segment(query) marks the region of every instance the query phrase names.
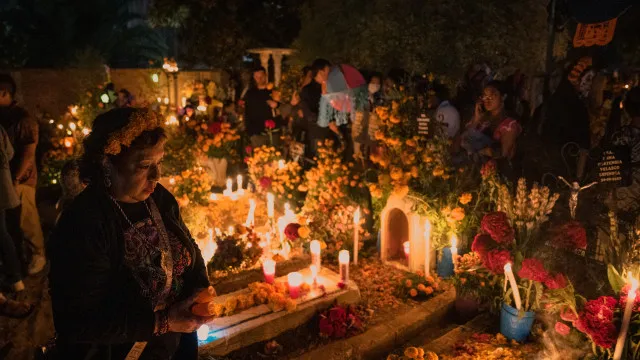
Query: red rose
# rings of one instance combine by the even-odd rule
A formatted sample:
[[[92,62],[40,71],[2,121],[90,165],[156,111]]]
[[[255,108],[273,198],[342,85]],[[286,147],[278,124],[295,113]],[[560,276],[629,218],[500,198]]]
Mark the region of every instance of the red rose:
[[[625,308],[629,291],[631,286],[630,284],[627,284],[621,289],[620,294],[619,303],[621,308]],[[640,312],[640,290],[636,290],[636,297],[634,303],[633,311],[636,312]]]
[[[264,176],[265,177],[260,178],[259,182],[261,186],[262,187],[266,189],[270,187],[272,183],[272,179],[268,177]]]
[[[489,235],[483,234],[477,234],[475,237],[473,242],[471,246],[471,250],[476,253],[477,253],[483,263],[486,263],[486,260],[488,252],[497,245],[491,238]]]
[[[487,255],[487,261],[483,264],[486,268],[495,274],[504,274],[504,266],[508,263],[513,261],[511,253],[507,250],[491,250]]]
[[[556,322],[555,327],[554,327],[556,332],[561,335],[565,336],[569,335],[570,331],[570,327],[567,325],[561,322]]]
[[[497,170],[497,166],[495,161],[494,160],[490,160],[483,165],[480,171],[481,173],[482,178],[485,179],[494,175],[497,173],[496,168]]]
[[[325,316],[321,314],[321,318],[319,322],[320,334],[321,336],[326,337],[331,337],[333,334],[333,326],[329,319]]]
[[[515,232],[509,223],[507,215],[503,212],[494,212],[485,215],[481,222],[481,229],[492,237],[492,239],[501,244],[510,244],[514,240]]]
[[[245,105],[245,101],[243,100],[238,100],[238,104],[240,107],[244,107]]]
[[[215,135],[216,134],[218,134],[221,130],[222,123],[218,122],[214,122],[210,124],[209,123],[208,130],[209,132]]]
[[[604,296],[587,302],[577,321],[573,322],[576,329],[588,335],[596,345],[605,348],[611,348],[616,341],[617,334],[617,330],[613,323],[614,313],[616,309],[617,301],[614,297]]]
[[[543,282],[548,278],[548,274],[544,268],[544,266],[540,260],[533,258],[528,259],[524,259],[522,262],[522,266],[517,275],[521,278],[531,280],[539,282]]]
[[[252,150],[252,146],[247,146],[245,147],[245,151],[247,154],[251,154],[253,149]]]
[[[565,288],[567,285],[567,280],[563,274],[559,273],[554,276],[550,276],[549,275],[547,279],[545,279],[544,284],[547,288],[552,290]]]
[[[298,231],[298,230],[301,226],[300,224],[294,223],[290,223],[285,227],[284,232],[285,235],[289,240],[294,241],[298,239],[299,238]]]
[[[345,322],[347,317],[347,314],[345,309],[339,306],[336,306],[329,310],[329,319],[333,322]]]
[[[551,234],[551,245],[557,248],[569,250],[581,249],[584,250],[587,246],[587,238],[586,231],[580,222],[576,221],[569,221],[569,222],[553,228],[550,232]]]
[[[272,120],[266,120],[265,123],[265,128],[270,129],[274,129],[276,125],[274,121]]]

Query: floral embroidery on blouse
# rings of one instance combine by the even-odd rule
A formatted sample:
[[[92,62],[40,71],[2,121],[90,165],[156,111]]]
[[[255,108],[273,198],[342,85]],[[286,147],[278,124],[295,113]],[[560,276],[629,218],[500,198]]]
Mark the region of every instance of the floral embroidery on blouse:
[[[522,129],[518,122],[511,118],[506,118],[499,125],[494,132],[493,136],[496,141],[500,141],[502,134],[507,133],[514,131],[516,132],[516,136],[521,133]]]
[[[125,263],[132,271],[134,277],[141,288],[143,297],[151,299],[154,307],[161,303],[171,304],[181,291],[184,281],[182,277],[187,267],[191,265],[192,260],[189,252],[175,235],[171,232],[167,232],[171,248],[173,261],[173,274],[171,287],[168,294],[164,293],[166,274],[161,265],[160,234],[149,218],[134,224],[134,228],[127,229],[124,234],[125,244]]]

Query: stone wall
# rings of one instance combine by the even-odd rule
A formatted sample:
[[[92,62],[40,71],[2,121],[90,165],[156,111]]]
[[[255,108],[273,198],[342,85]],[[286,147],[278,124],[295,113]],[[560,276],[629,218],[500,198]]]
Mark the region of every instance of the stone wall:
[[[108,74],[104,69],[23,69],[10,72],[16,81],[18,88],[17,100],[33,114],[49,113],[54,119],[60,117],[66,110],[68,106],[74,104],[87,91],[110,80],[118,90],[124,88],[131,92],[138,103],[153,101],[158,97],[169,97],[173,100],[174,94],[173,80],[169,80],[164,72],[159,69],[110,69]],[[228,79],[224,72],[215,70],[207,70],[205,71],[182,71],[178,73],[179,100],[182,96],[183,89],[187,88],[196,80],[202,81],[211,80],[222,86],[227,85]],[[153,82],[152,77],[154,73],[158,74],[158,83]]]

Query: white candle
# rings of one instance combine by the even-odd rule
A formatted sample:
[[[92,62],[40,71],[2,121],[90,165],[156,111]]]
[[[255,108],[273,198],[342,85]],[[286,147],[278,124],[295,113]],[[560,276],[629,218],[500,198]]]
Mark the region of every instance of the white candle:
[[[233,226],[229,226],[228,231],[228,235],[233,235],[234,233],[234,228]]]
[[[262,264],[265,281],[266,282],[270,284],[274,283],[275,273],[275,269],[276,263],[274,260],[270,259],[265,259]]]
[[[410,251],[410,243],[411,242],[407,241],[403,243],[403,248],[405,256],[407,260],[408,261],[409,261]]]
[[[508,278],[510,285],[512,289],[514,299],[516,307],[517,310],[521,310],[522,305],[521,303],[521,299],[519,291],[514,275],[512,271],[512,267],[511,263],[507,263],[504,267],[505,276]]]
[[[210,202],[211,201],[215,201],[218,200],[218,197],[216,193],[211,193],[209,197]]]
[[[629,279],[628,281],[631,286],[627,296],[625,308],[620,332],[618,336],[613,358],[615,360],[620,360],[622,355],[626,340],[630,322],[636,297],[636,292],[638,288],[638,281],[633,277],[629,271],[628,275]]]
[[[318,269],[319,268],[314,265],[311,265],[310,268],[310,270],[312,278],[312,284],[315,286],[317,283]]]
[[[289,289],[289,293],[291,298],[294,299],[298,298],[300,294],[299,292],[301,283],[302,283],[302,276],[300,273],[296,272],[291,272],[293,273],[289,273],[287,277]]]
[[[452,233],[451,238],[451,248],[452,262],[454,267],[454,271],[457,267],[457,257],[458,253],[457,246],[457,242],[458,240],[456,235]]]
[[[197,336],[198,340],[203,341],[207,339],[209,335],[209,329],[208,325],[204,324],[200,326],[197,331]]]
[[[425,241],[425,269],[424,267],[425,278],[429,276],[430,272],[430,250],[431,246],[430,246],[431,224],[428,218],[425,222],[425,229],[424,233]]]
[[[265,235],[266,239],[266,247],[269,252],[271,251],[271,233],[267,232]]]
[[[167,106],[169,103],[169,98],[167,97],[164,98],[164,102]]]
[[[245,225],[247,227],[253,227],[255,224],[255,215],[256,203],[254,199],[250,199],[249,201],[249,205],[250,205],[249,211]]]
[[[319,241],[318,240],[314,240],[310,242],[310,248],[312,265],[316,267],[319,270],[321,267],[321,246]]]
[[[284,169],[285,165],[285,164],[284,160],[279,160],[278,163],[278,168],[280,169]]]
[[[237,175],[237,185],[239,195],[244,193],[243,183],[243,179],[242,175]]]
[[[272,220],[274,216],[274,195],[271,193],[267,193],[267,206],[268,216],[270,220]]]
[[[350,256],[348,250],[343,250],[339,252],[340,277],[340,283],[346,285],[347,285],[349,278],[349,264]]]
[[[231,196],[232,192],[232,181],[229,177],[226,182],[226,188],[224,192],[225,195],[227,196]]]
[[[359,240],[359,232],[360,212],[360,208],[358,207],[354,214],[354,265],[357,265],[358,263]]]
[[[222,233],[220,229],[219,228],[215,228],[215,232],[216,236],[222,236]]]

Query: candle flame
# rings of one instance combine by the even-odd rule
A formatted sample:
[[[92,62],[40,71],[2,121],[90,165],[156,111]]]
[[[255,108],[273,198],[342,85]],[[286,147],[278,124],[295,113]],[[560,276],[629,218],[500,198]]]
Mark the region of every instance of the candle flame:
[[[628,272],[628,281],[631,285],[631,288],[629,292],[629,296],[632,296],[632,293],[634,297],[639,285],[638,280],[632,276],[631,272]]]
[[[293,272],[288,274],[287,278],[289,286],[291,286],[296,287],[301,285],[302,281],[302,276],[300,273],[296,272]]]
[[[313,240],[310,244],[310,252],[313,254],[319,254],[321,250],[321,245],[319,241],[317,240]]]
[[[511,272],[512,270],[511,265],[512,267],[511,263],[506,263],[504,266],[504,271],[507,272]]]
[[[209,329],[208,325],[204,324],[197,329],[197,336],[198,340],[204,341],[205,340],[209,337]]]
[[[265,259],[263,262],[263,270],[265,274],[275,274],[275,269],[276,263],[274,260],[270,259]]]

